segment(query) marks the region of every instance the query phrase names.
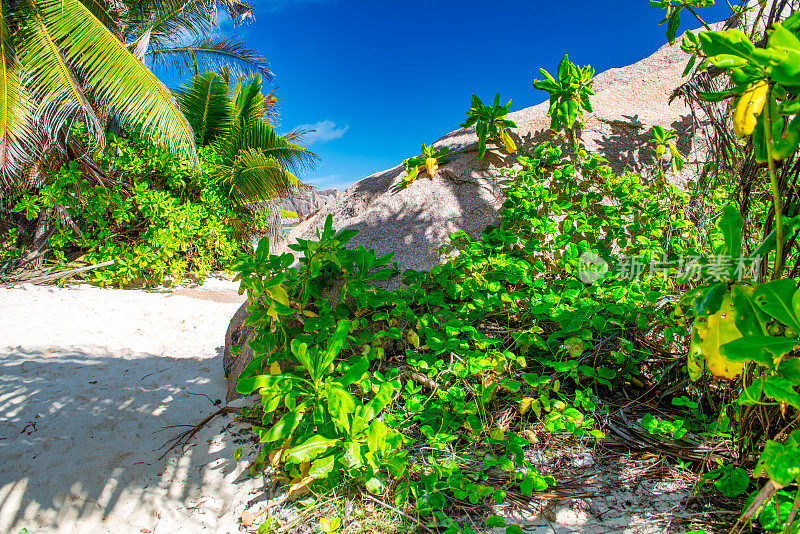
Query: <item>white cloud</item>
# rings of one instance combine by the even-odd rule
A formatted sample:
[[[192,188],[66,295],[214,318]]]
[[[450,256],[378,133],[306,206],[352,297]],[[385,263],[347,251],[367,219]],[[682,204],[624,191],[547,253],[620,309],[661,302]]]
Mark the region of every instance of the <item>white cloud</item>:
[[[342,137],[349,128],[349,125],[338,127],[335,122],[329,120],[325,120],[312,124],[304,124],[299,126],[298,129],[310,132],[302,136],[302,141],[309,145],[316,143],[322,144]]]

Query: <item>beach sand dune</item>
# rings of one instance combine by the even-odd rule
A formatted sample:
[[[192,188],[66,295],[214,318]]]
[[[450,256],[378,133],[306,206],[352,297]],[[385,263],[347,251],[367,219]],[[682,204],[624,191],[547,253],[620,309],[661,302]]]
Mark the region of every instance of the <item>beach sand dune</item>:
[[[238,445],[235,432],[222,432],[232,419],[219,417],[199,433],[185,452],[175,451],[162,460],[162,445],[189,425],[212,413],[225,398],[226,383],[221,373],[222,346],[228,321],[244,299],[236,294],[237,284],[211,278],[203,287],[150,292],[100,289],[83,285],[76,288],[28,287],[0,290],[0,533],[17,533],[24,528],[32,533],[114,533],[237,532],[240,514],[263,482],[250,480],[232,457]]]

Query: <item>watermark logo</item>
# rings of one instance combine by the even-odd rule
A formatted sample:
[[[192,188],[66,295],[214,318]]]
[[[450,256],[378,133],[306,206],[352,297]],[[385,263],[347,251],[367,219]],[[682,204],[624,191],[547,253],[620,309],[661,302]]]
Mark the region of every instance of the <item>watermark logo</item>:
[[[592,251],[586,251],[579,257],[578,271],[578,275],[581,281],[587,284],[593,283],[605,277],[609,271],[609,264],[596,253]]]
[[[698,255],[679,256],[672,258],[663,255],[659,258],[651,258],[644,256],[620,256],[612,259],[612,264],[608,263],[594,251],[586,251],[579,257],[578,268],[579,279],[586,284],[591,284],[603,279],[612,278],[621,281],[633,281],[645,279],[659,278],[663,280],[670,278],[677,279],[680,283],[696,281],[714,281],[727,282],[757,279],[763,258],[759,256],[741,256],[713,255],[706,257]]]

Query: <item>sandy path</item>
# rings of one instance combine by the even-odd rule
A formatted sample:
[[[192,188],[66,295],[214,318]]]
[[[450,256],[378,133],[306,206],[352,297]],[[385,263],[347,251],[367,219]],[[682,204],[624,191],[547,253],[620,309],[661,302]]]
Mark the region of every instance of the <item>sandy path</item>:
[[[236,295],[236,283],[211,279],[203,287],[160,292],[106,290],[85,286],[67,289],[28,286],[16,289],[0,289],[0,533],[31,532],[119,533],[238,532],[237,521],[258,482],[241,475],[242,467],[233,462],[233,434],[221,432],[230,419],[218,418],[192,441],[196,445],[182,454],[174,453],[161,461],[159,447],[179,431],[165,426],[194,423],[217,408],[211,402],[224,398],[226,384],[221,372],[221,357],[227,323],[244,298]]]

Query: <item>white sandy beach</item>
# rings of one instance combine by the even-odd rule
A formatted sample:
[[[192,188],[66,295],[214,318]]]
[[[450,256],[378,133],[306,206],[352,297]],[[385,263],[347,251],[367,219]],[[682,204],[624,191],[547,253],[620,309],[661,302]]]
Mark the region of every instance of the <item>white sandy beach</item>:
[[[192,447],[182,454],[174,452],[161,461],[159,447],[183,429],[164,426],[194,424],[217,409],[212,401],[224,401],[226,384],[221,372],[222,349],[227,322],[244,299],[235,292],[238,284],[210,278],[204,286],[156,292],[100,289],[93,287],[62,288],[29,286],[0,290],[0,533],[16,534],[25,527],[30,533],[117,533],[238,532],[237,522],[251,495],[264,482],[250,480],[233,460],[233,433],[221,431],[232,419],[219,417],[192,439]]]

